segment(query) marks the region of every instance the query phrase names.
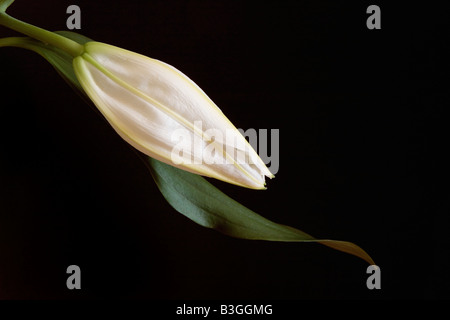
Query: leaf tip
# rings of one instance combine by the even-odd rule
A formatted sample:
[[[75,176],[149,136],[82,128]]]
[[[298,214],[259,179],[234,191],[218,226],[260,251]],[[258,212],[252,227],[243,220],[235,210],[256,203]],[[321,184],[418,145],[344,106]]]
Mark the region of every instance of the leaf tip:
[[[355,244],[351,242],[344,241],[330,240],[318,240],[318,242],[324,245],[337,250],[356,256],[362,259],[371,265],[375,265],[374,261],[369,254],[360,247]]]

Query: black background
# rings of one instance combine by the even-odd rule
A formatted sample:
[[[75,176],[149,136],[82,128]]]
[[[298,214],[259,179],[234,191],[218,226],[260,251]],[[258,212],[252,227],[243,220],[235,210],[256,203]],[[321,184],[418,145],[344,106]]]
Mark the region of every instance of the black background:
[[[63,81],[47,62],[32,52],[14,48],[1,48],[0,205],[0,299],[156,298],[161,299],[417,299],[450,297],[447,248],[448,196],[445,151],[447,144],[444,112],[448,105],[448,75],[444,70],[444,45],[448,39],[443,8],[429,4],[391,4],[378,1],[382,14],[382,30],[368,30],[366,9],[372,2],[300,1],[285,2],[275,1],[16,1],[7,12],[19,19],[50,30],[66,30],[66,7],[73,3],[81,6],[81,34],[164,61],[183,71],[203,89],[238,128],[280,129],[280,169],[265,191],[248,190],[216,181],[211,181],[229,195],[269,219],[298,228],[317,237],[352,241],[366,250],[381,268],[381,290],[367,290],[367,263],[357,258],[316,244],[278,243],[234,239],[201,227],[174,211],[163,199],[149,173],[132,149]],[[82,269],[81,291],[66,289],[66,268],[74,263]],[[17,35],[2,26],[0,36]]]

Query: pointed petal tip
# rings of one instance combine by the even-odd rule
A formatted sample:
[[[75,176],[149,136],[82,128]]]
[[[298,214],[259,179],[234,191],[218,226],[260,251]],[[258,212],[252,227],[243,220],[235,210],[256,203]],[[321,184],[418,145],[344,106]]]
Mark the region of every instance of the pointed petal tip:
[[[247,188],[253,189],[256,190],[265,190],[267,189],[265,180],[262,184],[256,185],[241,185]]]

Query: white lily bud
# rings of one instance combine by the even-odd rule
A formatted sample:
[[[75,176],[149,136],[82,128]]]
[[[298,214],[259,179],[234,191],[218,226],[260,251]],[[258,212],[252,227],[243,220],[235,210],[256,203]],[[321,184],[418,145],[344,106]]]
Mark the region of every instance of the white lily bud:
[[[97,42],[89,42],[84,45],[84,52],[73,60],[73,66],[78,79],[87,94],[121,137],[138,150],[149,156],[184,170],[254,189],[263,189],[265,185],[265,176],[274,177],[259,156],[237,129],[203,91],[185,75],[170,65],[121,48]]]

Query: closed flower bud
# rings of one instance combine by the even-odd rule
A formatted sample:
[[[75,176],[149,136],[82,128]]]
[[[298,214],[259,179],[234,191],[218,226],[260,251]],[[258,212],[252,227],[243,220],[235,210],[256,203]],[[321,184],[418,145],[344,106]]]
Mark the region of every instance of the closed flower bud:
[[[50,45],[64,52],[73,62],[73,70],[81,87],[120,136],[135,148],[149,156],[175,166],[181,169],[249,188],[262,189],[265,185],[265,176],[274,177],[252,147],[220,110],[196,84],[178,70],[167,64],[114,46],[92,41],[82,44],[52,32],[34,26],[11,17],[5,11],[14,0],[0,0],[0,24],[25,34],[42,42],[43,46]],[[30,44],[22,43],[25,48]]]
[[[182,169],[242,186],[257,189],[265,188],[265,176],[273,176],[253,148],[221,111],[195,83],[182,73],[170,65],[121,48],[97,42],[89,42],[84,45],[84,52],[73,60],[74,71],[84,90],[97,107],[120,136],[135,148],[147,155]]]

